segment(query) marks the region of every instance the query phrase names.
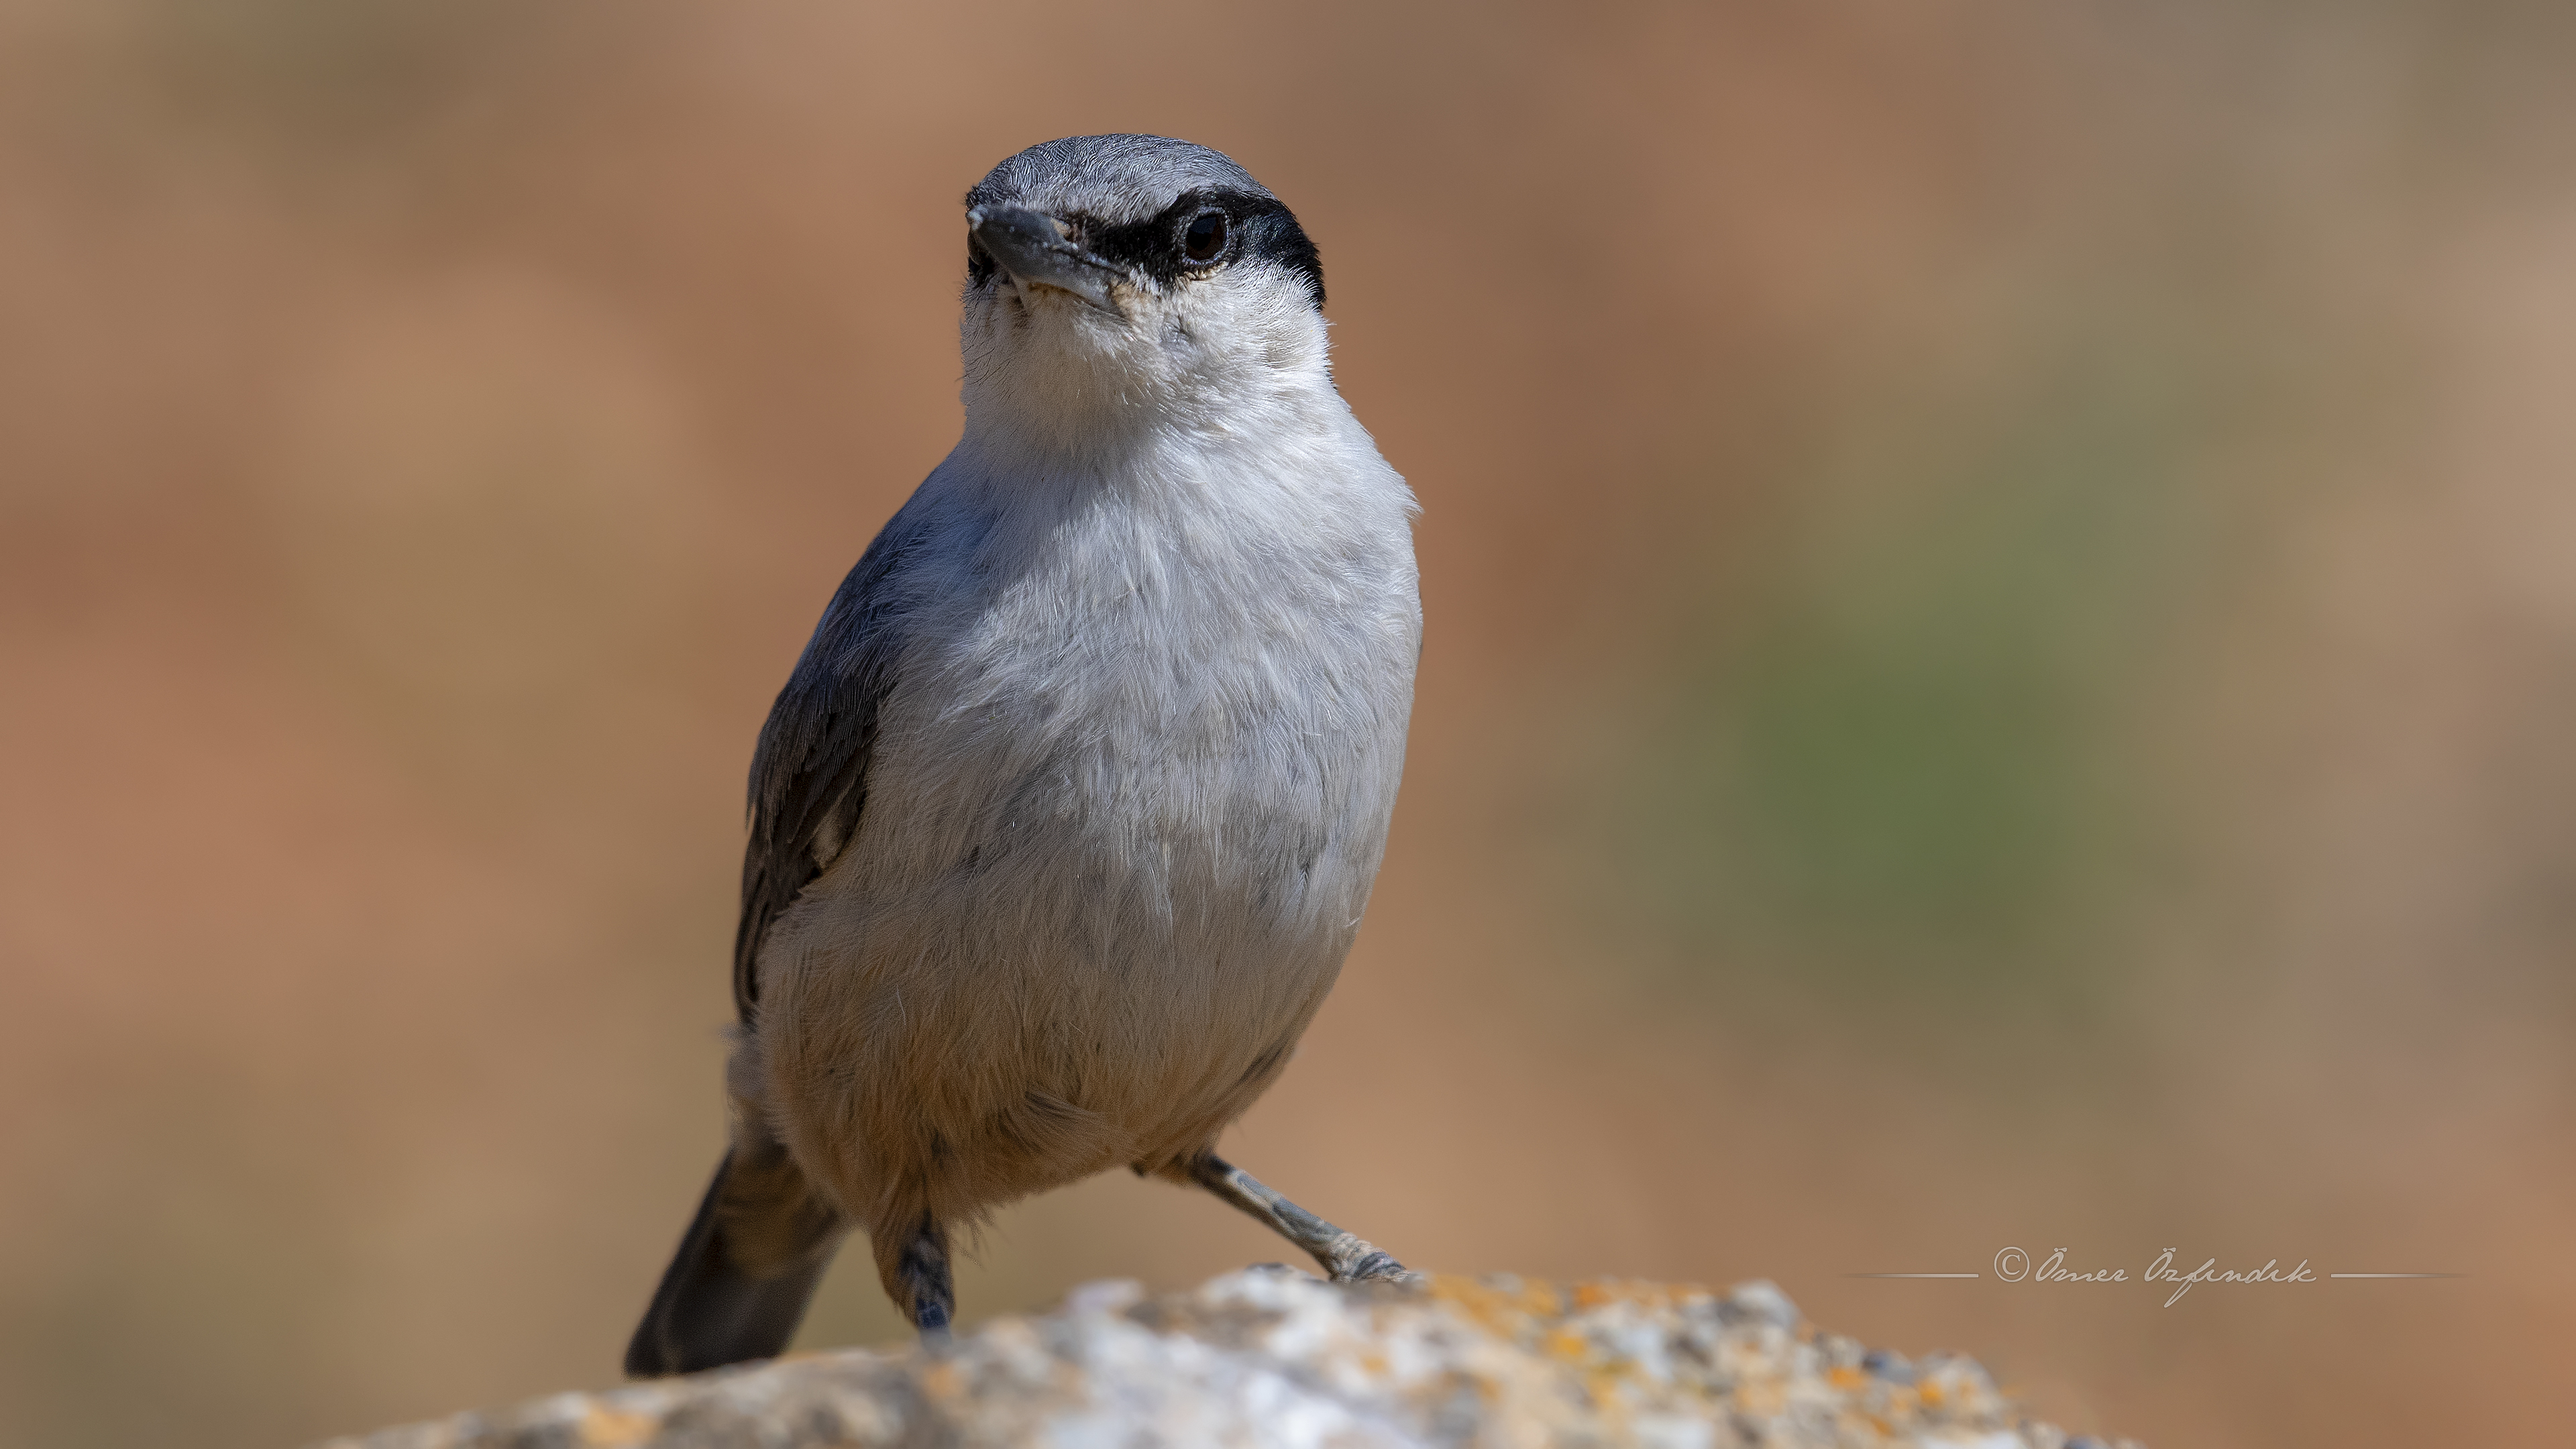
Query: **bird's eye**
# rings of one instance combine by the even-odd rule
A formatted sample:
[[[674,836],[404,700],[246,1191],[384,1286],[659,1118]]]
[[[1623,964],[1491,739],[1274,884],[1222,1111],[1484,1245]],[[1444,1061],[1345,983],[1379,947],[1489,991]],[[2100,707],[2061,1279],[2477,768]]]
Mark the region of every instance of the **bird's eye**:
[[[1188,260],[1195,263],[1204,263],[1214,260],[1225,248],[1227,237],[1227,221],[1223,212],[1212,210],[1201,213],[1190,222],[1183,234],[1183,250]]]

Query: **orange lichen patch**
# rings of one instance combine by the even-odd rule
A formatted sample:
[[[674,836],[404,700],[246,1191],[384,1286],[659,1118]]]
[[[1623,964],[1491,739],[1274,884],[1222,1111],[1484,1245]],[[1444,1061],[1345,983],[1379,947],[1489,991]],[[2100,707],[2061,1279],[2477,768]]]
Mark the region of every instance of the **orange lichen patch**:
[[[1938,1381],[1925,1380],[1916,1387],[1922,1403],[1927,1407],[1938,1408],[1945,1402],[1946,1393]]]
[[[1620,1392],[1622,1381],[1619,1369],[1591,1371],[1584,1376],[1585,1392],[1595,1407],[1614,1416],[1623,1415],[1626,1407]]]
[[[1658,1310],[1669,1308],[1679,1300],[1696,1295],[1695,1291],[1657,1283],[1613,1280],[1594,1280],[1575,1285],[1570,1292],[1576,1310],[1587,1310],[1622,1303]]]
[[[1549,1355],[1570,1362],[1580,1362],[1591,1355],[1591,1345],[1584,1336],[1569,1329],[1560,1327],[1549,1332],[1541,1340],[1541,1350]]]
[[[1527,1318],[1552,1319],[1564,1311],[1564,1299],[1554,1286],[1543,1282],[1527,1283],[1512,1289],[1477,1279],[1451,1275],[1433,1277],[1429,1295],[1435,1300],[1461,1309],[1476,1325],[1501,1336],[1517,1337],[1527,1326]]]
[[[580,1442],[587,1449],[616,1449],[644,1443],[660,1429],[660,1420],[654,1416],[613,1410],[594,1404],[587,1407],[577,1429]]]
[[[1786,1408],[1786,1388],[1778,1379],[1767,1377],[1748,1380],[1736,1386],[1733,1398],[1736,1407],[1743,1412],[1759,1416],[1776,1416]]]
[[[1835,1388],[1848,1391],[1858,1389],[1865,1381],[1865,1376],[1858,1369],[1847,1366],[1839,1366],[1829,1370],[1827,1376],[1829,1384]]]
[[[947,1401],[959,1398],[965,1391],[966,1385],[956,1366],[948,1362],[932,1362],[921,1368],[917,1375],[917,1382],[925,1394],[937,1400]]]

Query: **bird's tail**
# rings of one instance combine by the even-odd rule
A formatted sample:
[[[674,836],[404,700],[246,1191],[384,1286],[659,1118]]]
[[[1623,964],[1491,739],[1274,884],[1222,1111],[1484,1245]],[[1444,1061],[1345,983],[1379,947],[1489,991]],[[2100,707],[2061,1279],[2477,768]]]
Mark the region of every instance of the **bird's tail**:
[[[843,1218],[820,1199],[788,1153],[775,1141],[736,1145],[720,1165],[626,1352],[625,1371],[636,1378],[688,1373],[780,1354],[791,1339],[825,1270],[848,1230]]]

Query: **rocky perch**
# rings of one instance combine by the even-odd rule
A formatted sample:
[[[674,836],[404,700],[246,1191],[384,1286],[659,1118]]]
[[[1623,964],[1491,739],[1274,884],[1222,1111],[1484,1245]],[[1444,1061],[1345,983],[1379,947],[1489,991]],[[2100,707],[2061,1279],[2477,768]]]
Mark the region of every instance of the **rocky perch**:
[[[2111,1449],[2022,1418],[1977,1362],[1943,1354],[1912,1361],[1809,1326],[1777,1287],[1757,1280],[1724,1293],[1656,1284],[1586,1283],[1567,1289],[1505,1277],[1340,1287],[1275,1267],[1221,1276],[1192,1292],[1152,1299],[1130,1282],[1090,1284],[1050,1316],[1001,1319],[936,1351],[839,1351],[584,1394],[334,1441],[324,1449],[802,1449],[806,1446],[1330,1446],[1639,1446],[1643,1449],[1936,1446],[1952,1449]]]

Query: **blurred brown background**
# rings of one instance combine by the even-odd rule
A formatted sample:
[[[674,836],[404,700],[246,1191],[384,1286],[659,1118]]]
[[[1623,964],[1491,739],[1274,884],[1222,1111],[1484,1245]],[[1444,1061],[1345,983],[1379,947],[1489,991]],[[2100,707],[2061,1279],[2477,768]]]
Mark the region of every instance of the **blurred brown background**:
[[[714,6],[357,0],[10,0],[0,27],[0,1442],[268,1446],[613,1378],[617,1353],[714,1157],[743,770],[768,701],[841,571],[954,438],[961,193],[1002,155],[1056,134],[1148,129],[1219,145],[1290,199],[1324,249],[1343,389],[1418,491],[1430,641],[1394,849],[1345,982],[1285,1082],[1228,1141],[1247,1166],[1428,1268],[1780,1283],[1817,1320],[1895,1347],[1975,1351],[2058,1421],[2179,1446],[2542,1441],[2576,1329],[2576,10],[2487,4],[1744,3],[1630,7]],[[969,1322],[1114,1274],[1174,1287],[1283,1249],[1217,1204],[1119,1177],[1008,1211],[961,1285]],[[2135,1274],[2157,1253],[2468,1278],[2235,1290],[1862,1280],[1863,1271],[1983,1271],[2005,1245]],[[802,1341],[885,1340],[898,1325],[852,1254]]]

